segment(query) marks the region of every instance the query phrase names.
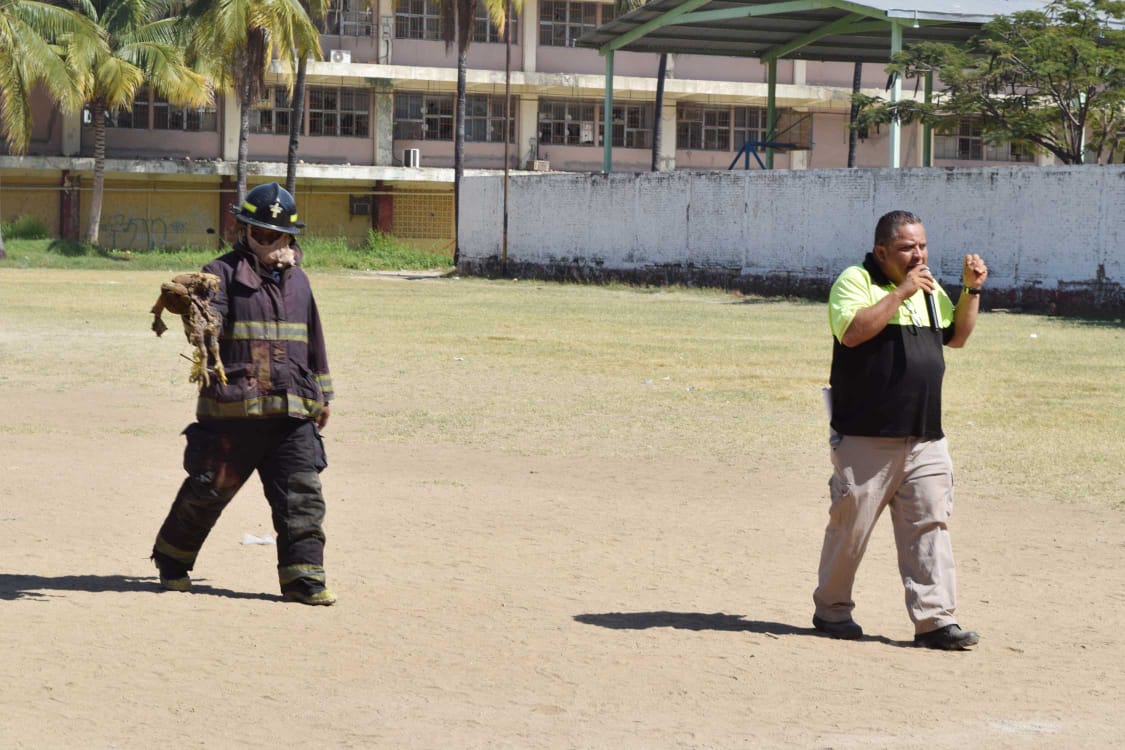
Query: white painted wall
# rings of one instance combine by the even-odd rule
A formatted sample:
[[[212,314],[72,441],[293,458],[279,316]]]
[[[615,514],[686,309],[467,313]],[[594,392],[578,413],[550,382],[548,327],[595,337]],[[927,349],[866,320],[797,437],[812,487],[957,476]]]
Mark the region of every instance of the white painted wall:
[[[518,175],[510,178],[509,262],[546,266],[576,264],[623,270],[689,265],[750,276],[787,274],[806,279],[831,279],[870,250],[876,218],[891,209],[913,210],[924,220],[932,263],[944,284],[958,284],[962,254],[979,251],[990,267],[989,286],[995,289],[1050,289],[1062,283],[1091,281],[1103,267],[1105,281],[1125,283],[1125,165],[1107,166],[1017,167],[946,169],[853,169],[675,173]],[[465,262],[483,262],[500,256],[503,179],[491,176],[466,177],[462,193],[460,249]]]

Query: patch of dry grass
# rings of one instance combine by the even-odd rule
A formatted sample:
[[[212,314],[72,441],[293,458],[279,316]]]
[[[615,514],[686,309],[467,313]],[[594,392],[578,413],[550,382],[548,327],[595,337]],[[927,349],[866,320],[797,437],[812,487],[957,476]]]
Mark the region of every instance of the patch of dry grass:
[[[334,440],[362,443],[449,444],[487,448],[500,453],[610,456],[622,459],[674,456],[731,467],[735,480],[751,469],[827,475],[827,428],[819,388],[827,382],[831,348],[824,305],[748,298],[716,291],[559,285],[539,282],[444,278],[402,281],[373,275],[313,273],[313,282],[324,319],[338,396],[331,428]],[[1095,505],[1123,505],[1125,449],[1125,328],[1027,315],[985,314],[967,349],[947,352],[945,423],[960,476],[971,476],[974,493],[1006,503],[1032,497]],[[45,271],[0,269],[0,390],[9,398],[32,387],[51,391],[88,378],[113,378],[190,415],[193,389],[186,381],[188,364],[177,356],[187,348],[175,327],[159,341],[148,331],[149,310],[164,272]],[[18,438],[18,419],[0,422],[6,440]]]

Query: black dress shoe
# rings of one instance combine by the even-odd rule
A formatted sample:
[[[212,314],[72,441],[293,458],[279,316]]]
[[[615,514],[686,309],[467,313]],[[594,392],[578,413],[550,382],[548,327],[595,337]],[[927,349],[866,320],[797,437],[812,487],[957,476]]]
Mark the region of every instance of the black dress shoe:
[[[957,624],[951,624],[930,632],[918,634],[914,637],[914,646],[943,650],[968,650],[979,642],[979,634],[973,631],[962,630]]]
[[[844,621],[834,622],[824,620],[814,615],[813,620],[814,628],[819,632],[836,639],[853,640],[861,638],[863,634],[862,627],[851,618]]]

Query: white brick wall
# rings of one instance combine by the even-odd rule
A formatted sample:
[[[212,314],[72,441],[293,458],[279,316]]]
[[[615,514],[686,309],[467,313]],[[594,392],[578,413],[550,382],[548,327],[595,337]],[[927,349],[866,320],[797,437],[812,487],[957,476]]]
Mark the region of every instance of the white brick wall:
[[[886,211],[902,208],[922,216],[930,245],[931,261],[943,283],[958,283],[961,254],[980,251],[991,268],[989,287],[1008,290],[1055,289],[1063,282],[1091,282],[1102,268],[1107,282],[1125,283],[1125,165],[1067,167],[1011,167],[947,169],[858,169],[648,173],[603,175],[572,173],[510,176],[509,261],[517,264],[552,265],[597,264],[600,268],[627,271],[670,265],[727,271],[741,277],[784,273],[807,279],[830,279],[870,249],[875,222]],[[466,176],[462,192],[461,259],[471,264],[500,256],[503,179],[495,176]]]

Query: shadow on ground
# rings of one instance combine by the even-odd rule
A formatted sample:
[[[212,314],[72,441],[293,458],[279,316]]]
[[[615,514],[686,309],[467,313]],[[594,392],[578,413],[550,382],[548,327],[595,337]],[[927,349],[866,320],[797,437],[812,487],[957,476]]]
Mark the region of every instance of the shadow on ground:
[[[51,592],[59,591],[100,593],[105,592],[127,593],[132,592],[157,593],[161,591],[158,577],[137,577],[121,575],[71,575],[52,577],[16,574],[0,574],[0,600],[45,599],[52,597]],[[247,599],[271,601],[282,601],[280,594],[240,592],[215,587],[195,581],[189,594],[204,595],[238,599]]]
[[[577,622],[612,629],[640,630],[663,627],[699,631],[709,630],[735,632],[748,632],[774,636],[791,635],[812,636],[820,638],[826,637],[811,627],[799,627],[779,622],[748,620],[737,614],[657,611],[641,612],[582,614],[573,616]],[[911,641],[897,641],[881,636],[864,635],[860,642],[876,642],[899,647],[914,647]]]
[[[801,628],[781,623],[764,621],[746,620],[741,614],[653,611],[644,612],[581,614],[574,617],[577,622],[613,629],[645,629],[663,627],[691,630],[741,631],[775,635],[812,635],[817,633],[811,628]]]

